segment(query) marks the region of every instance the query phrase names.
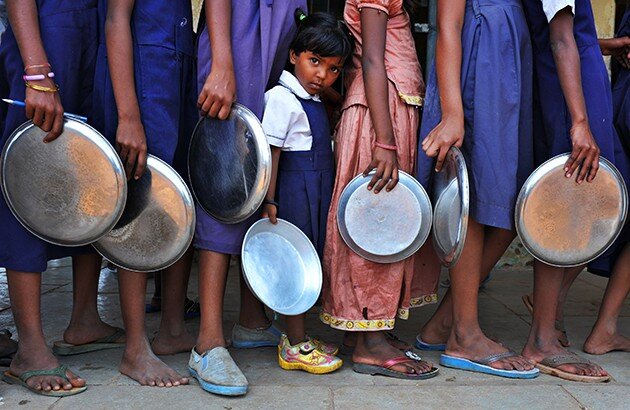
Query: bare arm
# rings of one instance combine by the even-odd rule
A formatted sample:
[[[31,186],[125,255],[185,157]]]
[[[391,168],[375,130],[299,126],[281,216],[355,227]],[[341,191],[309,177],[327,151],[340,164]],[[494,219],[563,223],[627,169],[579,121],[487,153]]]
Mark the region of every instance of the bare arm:
[[[265,199],[268,201],[275,201],[275,197],[278,171],[279,161],[281,154],[281,148],[275,146],[271,146],[272,162],[272,172],[269,187]],[[272,204],[263,204],[262,218],[268,217],[273,224],[277,224],[277,214],[278,210],[276,206]]]
[[[116,145],[122,160],[125,164],[125,168],[128,178],[139,179],[144,171],[147,159],[147,148],[145,132],[141,120],[139,105],[135,89],[133,46],[131,27],[131,18],[134,6],[136,0],[109,0],[105,28],[109,67],[118,114],[118,126],[116,134]]]
[[[37,7],[34,0],[7,0],[7,9],[10,23],[15,35],[24,66],[43,65],[49,62],[43,44],[40,33]],[[59,136],[63,129],[63,107],[58,93],[38,91],[27,87],[25,92],[26,114],[27,118],[32,119],[33,123],[48,133],[44,139],[45,142],[50,142]],[[47,74],[51,71],[49,67],[37,67],[26,70],[28,75]],[[52,88],[56,87],[53,79],[47,78],[33,82],[37,85]]]
[[[557,13],[550,22],[550,42],[563,94],[572,120],[571,135],[573,148],[570,157],[565,166],[566,176],[570,177],[576,169],[581,166],[576,180],[579,184],[586,177],[589,182],[595,178],[599,165],[599,149],[591,133],[586,108],[582,87],[580,56],[573,33],[573,16],[571,10],[568,6]]]
[[[203,114],[224,119],[228,117],[232,104],[236,98],[236,83],[234,73],[231,38],[231,0],[205,0],[205,14],[210,40],[210,45],[212,52],[212,63],[210,73],[200,93],[197,104]]]
[[[442,116],[440,123],[429,133],[422,143],[422,148],[429,157],[437,157],[435,169],[439,171],[442,167],[446,155],[451,146],[461,147],[464,136],[464,116],[461,89],[461,73],[462,51],[461,35],[465,10],[465,0],[438,0],[438,33],[436,45],[436,55],[435,64]]]
[[[365,7],[361,12],[361,19],[363,47],[362,66],[367,102],[376,137],[377,142],[388,145],[396,145],[389,108],[388,88],[389,86],[384,63],[384,57],[386,40],[387,14],[375,9]],[[372,154],[372,161],[363,174],[367,175],[375,167],[377,171],[368,185],[368,189],[374,188],[374,192],[377,193],[386,186],[388,191],[394,188],[398,181],[398,165],[395,151],[375,147]]]
[[[599,44],[602,54],[606,56],[613,56],[623,68],[630,69],[630,36],[621,37],[604,39],[599,39]]]

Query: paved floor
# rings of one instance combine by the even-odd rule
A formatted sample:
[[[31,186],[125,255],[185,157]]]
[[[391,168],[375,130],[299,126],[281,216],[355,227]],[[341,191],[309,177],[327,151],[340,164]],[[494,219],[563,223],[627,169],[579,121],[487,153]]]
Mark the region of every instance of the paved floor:
[[[7,408],[199,408],[235,409],[240,408],[404,408],[418,407],[439,408],[555,408],[630,409],[630,353],[611,353],[601,357],[585,356],[602,364],[615,379],[608,384],[592,385],[565,381],[544,375],[529,381],[516,381],[441,368],[439,377],[419,383],[355,374],[347,364],[334,374],[319,376],[281,370],[276,363],[275,348],[253,351],[231,351],[250,382],[250,391],[245,398],[227,399],[205,393],[194,382],[189,386],[167,389],[142,387],[116,371],[121,351],[96,352],[64,359],[63,363],[68,364],[89,382],[89,391],[77,396],[61,399],[42,397],[0,382],[0,406]],[[481,295],[480,308],[482,324],[488,334],[514,349],[521,349],[528,332],[530,318],[519,297],[531,289],[531,271],[498,268],[493,279]],[[575,348],[579,350],[593,323],[606,282],[601,278],[584,273],[574,285],[567,304],[567,329]],[[49,341],[60,339],[69,318],[71,302],[71,275],[67,266],[50,268],[43,276],[42,301],[44,312],[44,328]],[[105,320],[121,326],[116,276],[103,276],[100,285],[99,307]],[[409,321],[399,321],[397,334],[404,339],[412,341],[420,325],[432,314],[434,306],[413,310]],[[233,268],[226,298],[225,325],[229,330],[237,316],[237,277]],[[6,287],[6,276],[0,273],[0,328],[7,327],[14,330]],[[331,341],[340,341],[342,335],[320,324],[315,309],[308,315],[309,332]],[[181,354],[163,358],[183,374],[186,370],[188,355]],[[626,303],[622,312],[621,327],[625,334],[630,333],[630,304]],[[150,333],[157,329],[159,314],[150,314],[148,320]],[[424,358],[438,362],[438,353],[423,353]],[[194,272],[190,295],[194,298],[197,280]],[[198,328],[198,319],[188,322],[191,332]]]

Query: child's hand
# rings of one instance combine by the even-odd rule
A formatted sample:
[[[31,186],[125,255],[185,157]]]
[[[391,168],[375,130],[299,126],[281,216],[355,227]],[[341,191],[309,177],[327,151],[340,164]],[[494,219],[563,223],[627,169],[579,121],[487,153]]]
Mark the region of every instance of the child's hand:
[[[461,147],[463,143],[464,133],[464,123],[463,118],[455,120],[444,116],[440,122],[428,135],[422,142],[422,148],[429,157],[437,157],[435,168],[436,173],[440,171],[446,156],[451,146]]]
[[[198,99],[197,105],[203,116],[208,115],[211,117],[224,120],[229,116],[232,105],[236,98],[236,82],[233,69],[217,68],[213,67],[205,82]]]
[[[277,225],[277,208],[275,205],[267,203],[263,205],[262,218],[269,218],[271,223],[275,225],[276,223]]]
[[[572,143],[572,151],[570,156],[565,165],[565,177],[570,178],[575,170],[579,167],[580,169],[576,179],[576,183],[580,183],[587,177],[587,182],[591,182],[595,177],[599,167],[599,159],[600,151],[598,146],[592,135],[590,127],[586,124],[573,125],[570,131]]]
[[[64,110],[60,100],[59,93],[53,93],[34,90],[27,87],[25,97],[25,110],[27,118],[31,119],[36,126],[48,133],[43,140],[45,143],[55,140],[63,132],[63,114]],[[51,82],[53,87],[55,84]]]
[[[143,126],[139,119],[133,120],[120,120],[118,126],[116,136],[116,143],[117,149],[125,167],[125,171],[128,179],[133,178],[137,180],[141,177],[145,169],[147,161],[147,147],[145,134]]]
[[[606,39],[600,39],[599,44],[603,55],[609,55],[615,58],[623,68],[630,69],[630,36],[625,36],[623,37],[614,38]]]
[[[372,160],[369,166],[364,170],[363,175],[366,176],[376,167],[376,172],[369,183],[367,189],[371,191],[374,187],[374,193],[377,194],[386,186],[386,191],[391,191],[397,184],[399,180],[396,151],[384,149],[385,148],[375,147],[372,152]]]

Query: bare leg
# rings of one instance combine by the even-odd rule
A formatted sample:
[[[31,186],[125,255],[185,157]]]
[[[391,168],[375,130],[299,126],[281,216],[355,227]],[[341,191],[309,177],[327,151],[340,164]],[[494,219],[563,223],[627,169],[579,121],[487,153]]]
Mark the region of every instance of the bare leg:
[[[381,331],[375,332],[357,332],[356,346],[352,356],[352,362],[357,363],[380,365],[391,359],[403,356],[401,351],[390,344],[387,339],[385,332]],[[429,372],[433,366],[430,362],[423,361],[395,365],[391,369],[400,372],[421,374]]]
[[[73,304],[70,322],[64,333],[64,341],[70,344],[79,345],[92,342],[111,335],[116,331],[114,327],[109,325],[101,320],[97,306],[98,290],[100,270],[102,258],[97,253],[81,255],[72,257],[73,273]],[[125,339],[123,335],[117,342],[124,342]]]
[[[285,316],[287,335],[290,344],[293,345],[306,341],[305,323],[304,322],[305,314],[293,316]]]
[[[127,339],[125,349],[119,369],[124,374],[144,385],[164,387],[176,386],[188,383],[188,378],[183,377],[165,364],[153,353],[146,335],[145,320],[145,301],[144,297],[146,290],[147,274],[119,269],[119,283],[122,315],[126,330]],[[179,310],[181,316],[183,310]]]
[[[193,250],[192,246],[178,262],[165,270],[159,282],[163,285],[162,300],[162,311],[160,327],[157,334],[152,343],[151,346],[155,354],[160,355],[166,355],[184,352],[189,352],[195,344],[195,338],[187,331],[185,327],[183,314],[190,273],[192,262]],[[158,282],[156,279],[156,287]]]
[[[199,265],[199,298],[201,313],[200,328],[195,350],[200,354],[215,347],[225,346],[225,342],[223,330],[223,305],[230,255],[223,254],[211,251],[201,250],[199,254],[200,258]]]
[[[535,362],[539,362],[549,356],[567,353],[558,340],[555,325],[555,317],[565,269],[550,266],[535,260],[534,267],[534,308],[532,325],[527,343],[523,350],[523,356]],[[604,376],[608,374],[597,364],[565,364],[557,367],[560,370],[578,375],[593,376]]]
[[[20,341],[18,345],[18,349],[10,366],[10,371],[13,375],[18,376],[29,370],[53,369],[59,366],[57,359],[48,348],[41,325],[41,302],[40,297],[41,273],[23,272],[7,270],[8,287],[11,303],[11,307]],[[35,389],[47,391],[54,390],[70,390],[75,387],[85,386],[85,381],[69,371],[66,373],[68,380],[55,376],[38,376],[27,379],[27,384]]]
[[[151,299],[150,304],[154,311],[161,311],[162,305],[162,279],[161,281],[163,271],[158,271],[153,273],[154,285],[154,293]]]
[[[434,344],[445,343],[451,333],[453,310],[451,290],[449,288],[443,298],[437,310],[424,326],[420,332],[420,337],[424,342]],[[481,282],[486,278],[502,256],[513,240],[515,236],[514,232],[503,229],[486,227],[484,237],[483,256],[481,266]]]
[[[591,354],[604,354],[613,350],[630,351],[630,339],[619,334],[617,326],[617,321],[623,304],[630,291],[630,244],[627,244],[617,260],[611,277],[608,283],[602,302],[597,320],[593,328],[584,345],[584,351]]]
[[[266,314],[264,306],[251,291],[247,285],[241,272],[240,279],[240,295],[241,299],[240,306],[239,324],[245,328],[254,329],[268,326],[270,322]]]
[[[478,287],[480,282],[484,240],[484,227],[471,218],[469,221],[466,242],[461,258],[458,264],[450,270],[451,284],[451,291],[453,303],[453,326],[447,344],[445,354],[475,360],[479,360],[495,354],[507,352],[506,348],[486,336],[481,329],[478,322]],[[529,370],[534,367],[529,361],[522,357],[507,357],[494,362],[489,365],[499,369],[510,370]]]

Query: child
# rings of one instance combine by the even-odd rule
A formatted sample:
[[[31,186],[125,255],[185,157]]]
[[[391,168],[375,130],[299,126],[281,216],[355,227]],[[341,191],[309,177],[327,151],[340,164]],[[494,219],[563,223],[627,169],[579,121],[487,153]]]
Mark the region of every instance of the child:
[[[525,0],[524,5],[535,52],[536,88],[539,98],[542,132],[537,133],[534,143],[536,163],[540,163],[558,154],[571,151],[571,155],[565,167],[566,177],[575,179],[577,183],[591,182],[596,176],[600,153],[614,163],[619,163],[615,153],[620,152],[620,143],[613,129],[612,100],[608,75],[598,44],[591,6],[589,0]],[[558,341],[555,323],[557,304],[564,274],[572,275],[583,268],[556,268],[536,260],[534,267],[534,305],[532,325],[529,338],[523,350],[524,356],[541,366],[542,370],[564,379],[581,381],[602,382],[610,379],[606,371],[599,366],[566,350]]]
[[[356,333],[355,348],[352,357],[354,371],[416,380],[436,376],[437,370],[413,354],[404,354],[389,342],[386,333],[393,328],[396,316],[407,318],[410,306],[421,304],[425,296],[431,300],[437,277],[422,277],[422,283],[412,289],[412,281],[421,268],[416,255],[392,264],[383,264],[367,261],[356,254],[342,241],[337,224],[337,211],[341,194],[346,185],[358,174],[377,168],[376,176],[368,185],[376,193],[385,188],[390,191],[396,185],[398,169],[411,173],[415,166],[416,135],[424,88],[410,27],[410,19],[401,0],[348,0],[345,7],[344,17],[356,42],[356,48],[346,76],[346,98],[335,136],[336,145],[337,171],[328,221],[324,257],[324,277],[322,321],[332,327],[348,332],[344,344],[350,346],[348,333]],[[429,291],[424,294],[412,295],[413,290]]]
[[[269,217],[272,223],[277,223],[276,215],[296,225],[310,238],[321,257],[323,252],[327,218],[334,180],[334,169],[330,130],[326,110],[319,98],[320,94],[330,88],[340,74],[345,61],[352,53],[351,37],[333,16],[323,13],[316,13],[307,17],[303,15],[298,32],[290,47],[290,61],[294,68],[294,75],[284,70],[277,86],[265,93],[265,110],[262,124],[271,146],[273,167],[270,186],[263,207],[263,217]],[[316,374],[329,373],[342,366],[342,361],[334,355],[337,351],[336,347],[308,338],[305,332],[304,314],[286,317],[286,334],[282,335],[278,351],[279,365],[286,370],[299,369]]]
[[[297,28],[293,16],[297,8],[306,9],[306,0],[204,0],[206,26],[200,31],[198,47],[198,106],[202,114],[225,119],[229,114],[232,103],[236,100],[250,109],[260,118],[263,112],[265,90],[276,84],[287,59],[289,44]],[[241,395],[247,392],[248,382],[227,351],[222,322],[223,301],[230,256],[239,254],[245,233],[258,216],[254,215],[248,220],[238,224],[224,224],[214,219],[197,206],[197,223],[193,246],[200,249],[199,276],[199,299],[202,315],[197,343],[190,356],[189,369],[204,390],[223,395]],[[278,346],[280,331],[271,324],[264,311],[264,307],[249,290],[241,278],[241,309],[239,319],[232,332],[232,346],[238,347]]]
[[[435,69],[431,71],[420,138],[418,180],[427,187],[433,170],[440,170],[447,152],[453,145],[461,148],[467,164],[470,188],[470,214],[465,246],[458,264],[450,269],[451,286],[439,309],[418,338],[419,345],[446,351],[441,357],[442,365],[512,378],[531,378],[538,374],[532,363],[487,337],[480,328],[478,320],[478,291],[482,270],[490,270],[514,237],[513,210],[519,189],[532,170],[532,122],[531,99],[532,54],[526,20],[519,0],[439,0],[438,5],[438,33]],[[435,163],[427,157],[438,157]]]
[[[98,127],[117,148],[124,163],[128,178],[136,180],[143,176],[148,152],[163,160],[185,175],[185,153],[178,153],[178,144],[184,146],[196,122],[194,79],[193,36],[191,3],[187,0],[99,0],[99,11],[103,26],[107,47],[100,43],[95,86]],[[191,262],[191,249],[175,264],[164,270],[164,301],[162,319],[157,335],[150,345],[146,335],[144,298],[146,293],[147,274],[119,269],[119,280],[122,316],[127,332],[127,340],[119,371],[144,385],[167,387],[188,383],[188,379],[180,375],[157,358],[154,354],[173,354],[191,350],[195,338],[186,331],[182,314]]]

